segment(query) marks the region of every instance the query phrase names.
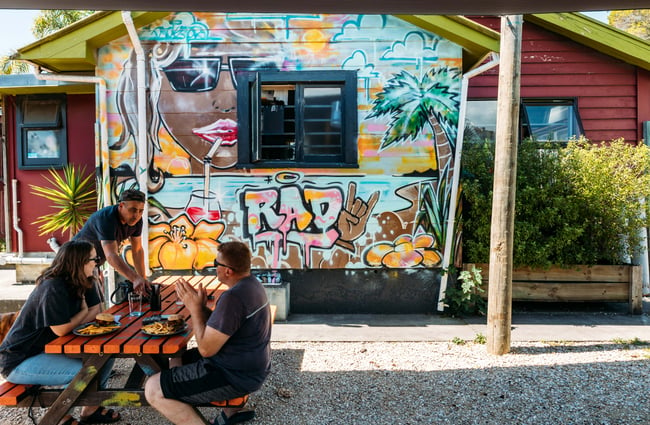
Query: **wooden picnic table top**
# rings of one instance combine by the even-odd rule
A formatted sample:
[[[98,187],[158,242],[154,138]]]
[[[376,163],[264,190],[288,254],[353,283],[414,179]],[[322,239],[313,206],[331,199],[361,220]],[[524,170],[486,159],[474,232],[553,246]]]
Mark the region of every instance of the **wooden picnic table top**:
[[[108,354],[123,355],[156,354],[174,355],[182,352],[193,335],[192,321],[188,309],[177,301],[175,286],[176,281],[182,277],[194,285],[202,284],[207,290],[210,299],[208,303],[210,307],[229,286],[219,282],[216,276],[185,276],[173,275],[159,277],[153,283],[161,283],[161,311],[151,311],[148,304],[143,304],[143,315],[139,317],[130,316],[127,302],[115,305],[109,308],[107,312],[119,316],[120,328],[116,331],[108,334],[95,336],[79,336],[70,334],[57,338],[45,346],[45,353],[61,353],[73,356],[77,354],[83,356],[90,354]],[[168,315],[170,314],[180,314],[186,319],[187,329],[182,333],[171,336],[151,336],[144,334],[141,330],[144,320],[156,315]]]

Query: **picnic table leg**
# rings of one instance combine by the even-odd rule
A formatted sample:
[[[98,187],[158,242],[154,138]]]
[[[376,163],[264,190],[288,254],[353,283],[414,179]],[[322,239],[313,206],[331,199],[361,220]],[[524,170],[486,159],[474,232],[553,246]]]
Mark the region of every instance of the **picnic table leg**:
[[[61,393],[47,411],[39,423],[42,425],[57,425],[65,415],[75,404],[77,400],[86,389],[92,380],[96,378],[97,374],[111,357],[108,355],[91,355],[83,359],[83,366],[79,372]]]
[[[162,369],[169,369],[168,360],[159,355],[152,355],[145,354],[135,357],[136,362],[148,377],[161,371]]]

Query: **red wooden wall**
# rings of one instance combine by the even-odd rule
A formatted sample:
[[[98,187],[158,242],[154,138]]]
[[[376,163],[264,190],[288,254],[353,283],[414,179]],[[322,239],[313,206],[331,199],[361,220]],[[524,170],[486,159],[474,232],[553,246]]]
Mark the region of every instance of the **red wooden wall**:
[[[521,77],[521,98],[577,98],[579,112],[586,137],[593,141],[606,141],[622,137],[629,141],[637,141],[643,139],[642,122],[650,119],[650,107],[647,94],[650,87],[650,73],[530,23],[524,22],[523,31]],[[470,80],[469,99],[497,98],[498,66],[487,73]],[[499,32],[501,20],[497,17],[471,17],[476,21]]]
[[[47,239],[54,236],[60,244],[68,240],[68,234],[38,235],[38,225],[31,224],[40,216],[54,211],[49,202],[41,197],[31,194],[30,184],[42,186],[50,186],[45,177],[51,178],[47,169],[39,170],[22,170],[18,168],[15,140],[15,111],[14,98],[7,97],[5,107],[7,132],[8,148],[8,175],[7,187],[10,192],[8,215],[12,217],[12,179],[18,179],[18,216],[20,220],[18,224],[23,232],[23,246],[24,252],[47,252],[52,250],[47,243]],[[94,133],[95,113],[95,100],[94,95],[67,95],[67,132],[68,144],[67,149],[68,163],[79,165],[86,164],[86,172],[94,172],[95,154],[95,137]],[[12,230],[12,251],[17,253],[18,247],[17,233]]]

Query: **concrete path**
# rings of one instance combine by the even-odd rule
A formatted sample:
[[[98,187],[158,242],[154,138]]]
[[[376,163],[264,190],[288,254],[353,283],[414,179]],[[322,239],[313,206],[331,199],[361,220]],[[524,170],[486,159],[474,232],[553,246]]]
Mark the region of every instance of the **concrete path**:
[[[311,315],[302,314],[290,314],[287,321],[275,323],[273,330],[273,341],[450,341],[454,339],[473,340],[480,335],[487,336],[487,322],[485,317],[453,318],[436,315],[409,314],[401,315],[350,314]],[[631,340],[636,338],[650,342],[650,298],[644,298],[644,315],[628,315],[626,304],[606,304],[602,303],[580,304],[539,304],[515,305],[512,317],[511,341],[611,341],[615,339]],[[18,310],[35,285],[15,284],[15,271],[11,269],[0,269],[0,312]]]

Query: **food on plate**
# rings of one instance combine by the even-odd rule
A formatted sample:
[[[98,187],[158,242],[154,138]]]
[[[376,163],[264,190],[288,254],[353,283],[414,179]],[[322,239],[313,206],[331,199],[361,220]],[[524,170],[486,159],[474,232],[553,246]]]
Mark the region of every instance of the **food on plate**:
[[[184,318],[182,315],[178,314],[171,314],[167,317],[167,321],[170,326],[178,327],[179,328],[183,326],[184,324]]]
[[[108,333],[113,331],[119,328],[119,324],[113,322],[111,325],[107,325],[99,326],[96,322],[92,322],[83,327],[75,330],[75,333],[82,335],[95,335]]]
[[[96,315],[95,322],[98,326],[110,326],[115,325],[115,319],[114,315],[107,313],[100,313]]]
[[[142,330],[146,333],[154,335],[164,335],[173,334],[183,330],[185,326],[185,322],[183,316],[176,314],[171,314],[167,318],[147,324],[142,327]]]

